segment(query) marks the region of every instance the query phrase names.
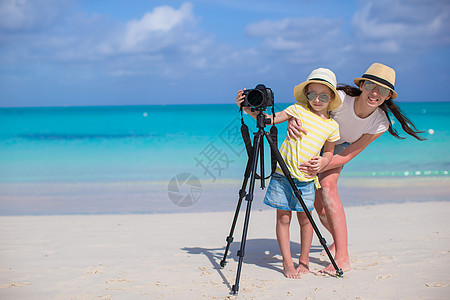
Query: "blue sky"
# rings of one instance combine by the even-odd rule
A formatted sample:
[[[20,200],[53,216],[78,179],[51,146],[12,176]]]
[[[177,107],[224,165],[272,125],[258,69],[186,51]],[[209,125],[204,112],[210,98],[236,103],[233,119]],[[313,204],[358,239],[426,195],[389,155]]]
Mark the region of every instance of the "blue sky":
[[[446,0],[431,0],[303,1],[276,1],[210,0],[198,1],[38,0],[0,0],[0,107],[29,106],[120,105],[233,103],[238,89],[263,83],[274,90],[276,102],[293,102],[293,86],[303,81],[314,68],[328,67],[336,73],[338,82],[351,83],[354,78],[361,76],[371,63],[380,62],[395,68],[397,72],[396,89],[399,95],[398,101],[450,101],[448,86],[450,82],[450,2]]]

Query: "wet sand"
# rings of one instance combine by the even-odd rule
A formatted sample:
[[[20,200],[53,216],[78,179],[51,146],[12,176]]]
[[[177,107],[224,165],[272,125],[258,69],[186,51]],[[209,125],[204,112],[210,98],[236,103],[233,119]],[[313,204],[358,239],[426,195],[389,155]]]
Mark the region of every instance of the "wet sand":
[[[155,182],[58,182],[0,183],[0,215],[25,215],[84,214],[180,213],[234,211],[239,197],[239,190],[242,186],[242,180],[220,180],[213,182],[209,180],[201,180],[201,189],[192,205],[183,207],[172,202],[168,192],[170,181]],[[434,201],[450,201],[450,176],[434,177],[346,177],[342,176],[339,181],[339,194],[345,207],[377,204]],[[262,210],[271,209],[263,204],[265,190],[261,190],[259,180],[255,185],[255,193],[252,207],[256,210]],[[188,190],[180,188],[180,194],[188,193]]]

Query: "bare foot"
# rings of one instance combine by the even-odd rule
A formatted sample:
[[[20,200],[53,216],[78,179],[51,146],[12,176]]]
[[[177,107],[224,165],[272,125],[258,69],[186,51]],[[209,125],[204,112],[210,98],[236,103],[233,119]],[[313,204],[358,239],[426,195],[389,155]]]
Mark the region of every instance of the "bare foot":
[[[283,272],[285,276],[285,277],[290,278],[297,279],[301,278],[299,274],[295,268],[294,265],[293,261],[288,262],[284,262],[283,260]]]
[[[310,273],[309,272],[309,264],[304,264],[306,263],[299,262],[299,265],[296,270],[299,275],[304,274]]]
[[[350,265],[348,260],[342,260],[336,259],[335,261],[337,265],[344,273],[351,270]],[[325,268],[318,272],[320,274],[326,274],[334,276],[336,275],[336,271],[332,263]]]
[[[332,256],[334,257],[335,255],[336,250],[335,249],[335,244],[333,244],[335,243],[331,244],[328,248]],[[322,256],[327,256],[327,252],[326,254],[325,248],[321,253]]]

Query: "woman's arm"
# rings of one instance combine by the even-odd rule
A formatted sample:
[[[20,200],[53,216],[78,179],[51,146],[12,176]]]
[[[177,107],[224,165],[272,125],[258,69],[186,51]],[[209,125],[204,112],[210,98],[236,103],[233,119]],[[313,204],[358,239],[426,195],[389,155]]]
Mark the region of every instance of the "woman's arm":
[[[321,170],[321,172],[329,170],[343,166],[365,149],[368,145],[382,135],[384,133],[379,133],[377,134],[365,134],[359,139],[355,142],[350,145],[340,153],[333,156],[330,162],[326,167]],[[300,171],[307,173],[314,174],[313,164],[311,160],[310,161],[303,163],[299,166]]]
[[[331,161],[326,168],[325,167],[322,171],[333,169],[344,165],[354,158],[361,152],[371,143],[382,135],[384,132],[383,133],[373,134],[366,134],[362,135],[359,139],[350,145],[348,147],[338,154],[334,155]]]
[[[292,117],[288,121],[287,134],[287,138],[288,140],[293,139],[302,138],[304,134],[305,136],[307,133],[306,129],[303,128],[300,120]]]
[[[358,139],[358,140],[350,145],[340,153],[333,156],[330,162],[326,167],[321,170],[321,172],[333,169],[339,167],[343,166],[365,149],[368,145],[382,135],[384,132],[383,133],[373,134],[365,134]],[[314,172],[312,161],[307,162],[303,163],[298,168],[303,172],[313,174]]]

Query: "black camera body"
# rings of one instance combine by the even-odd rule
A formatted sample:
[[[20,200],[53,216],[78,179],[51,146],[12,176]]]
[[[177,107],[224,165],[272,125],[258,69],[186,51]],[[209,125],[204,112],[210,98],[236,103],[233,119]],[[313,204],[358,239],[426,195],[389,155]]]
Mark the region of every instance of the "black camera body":
[[[242,106],[258,108],[259,109],[264,109],[270,107],[274,105],[274,96],[273,91],[269,88],[262,84],[258,84],[254,89],[248,89],[243,92],[245,97],[243,103],[242,101]]]

